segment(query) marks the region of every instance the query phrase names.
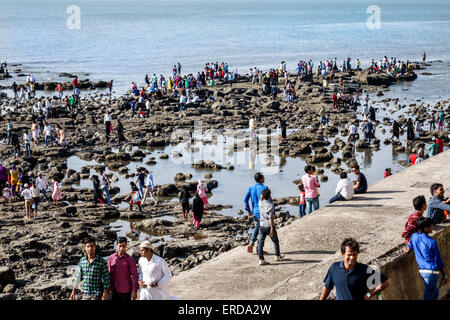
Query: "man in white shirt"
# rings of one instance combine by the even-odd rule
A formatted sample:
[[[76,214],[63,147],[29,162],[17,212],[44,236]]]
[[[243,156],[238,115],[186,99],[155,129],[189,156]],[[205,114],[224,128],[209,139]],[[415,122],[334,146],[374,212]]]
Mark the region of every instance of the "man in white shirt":
[[[48,146],[49,142],[52,146],[53,145],[52,134],[52,129],[50,125],[51,124],[47,124],[44,130],[45,137],[44,139],[45,141],[45,145]]]
[[[29,190],[28,185],[26,182],[24,185],[24,188],[21,194],[21,195],[24,199],[25,206],[26,216],[27,219],[31,218],[32,212],[32,201],[33,203],[32,197],[32,193],[30,189]]]
[[[340,175],[340,179],[338,183],[335,191],[336,195],[329,200],[330,204],[336,201],[342,201],[351,200],[353,196],[354,192],[353,187],[351,180],[347,177],[347,173],[343,171]]]
[[[25,146],[27,157],[31,157],[31,150],[30,146],[31,142],[31,135],[29,131],[25,131],[24,136],[23,134],[23,138],[25,145]]]
[[[177,298],[170,296],[168,288],[169,283],[172,277],[172,274],[165,260],[157,255],[153,253],[152,247],[150,242],[146,240],[140,244],[140,251],[141,257],[138,262],[139,268],[139,280],[138,282],[141,289],[139,295],[140,300],[173,300]]]
[[[142,204],[143,206],[147,198],[147,195],[150,195],[154,202],[155,207],[158,203],[158,200],[154,194],[153,191],[154,187],[154,183],[152,174],[147,170],[145,170],[145,174],[146,178],[145,183],[146,188],[144,194],[142,202]]]
[[[36,180],[36,185],[39,190],[41,194],[43,194],[47,201],[48,202],[50,202],[50,200],[46,193],[47,187],[48,189],[47,181],[46,177],[42,175],[41,171],[38,175],[38,177]]]
[[[357,134],[357,128],[355,124],[353,123],[352,123],[349,129],[349,131],[348,142],[352,141],[356,141],[357,139],[356,132]]]
[[[185,110],[185,106],[187,99],[185,95],[181,95],[180,100],[180,111],[184,111]]]

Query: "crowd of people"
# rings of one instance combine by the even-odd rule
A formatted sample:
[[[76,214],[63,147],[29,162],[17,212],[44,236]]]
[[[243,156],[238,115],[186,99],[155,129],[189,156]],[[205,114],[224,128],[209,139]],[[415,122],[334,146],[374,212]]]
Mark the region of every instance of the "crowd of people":
[[[80,299],[91,300],[107,299],[110,293],[115,300],[136,299],[139,287],[141,300],[175,298],[169,295],[167,287],[172,275],[164,259],[154,254],[150,242],[144,241],[140,247],[139,274],[133,259],[126,252],[127,238],[119,238],[116,253],[107,261],[97,256],[95,240],[90,238],[84,241],[86,256],[81,259],[76,277],[76,284],[83,282]],[[236,67],[231,71],[227,63],[205,63],[204,71],[195,74],[181,75],[181,63],[173,66],[173,75],[166,79],[163,75],[144,78],[145,86],[139,91],[137,84],[133,82],[131,88],[132,100],[129,104],[131,109],[131,117],[150,117],[152,99],[170,94],[180,104],[180,111],[185,111],[187,107],[215,100],[210,96],[200,98],[196,91],[204,86],[214,86],[218,81],[231,84],[240,77]],[[433,184],[431,191],[432,195],[427,205],[423,196],[416,197],[413,201],[415,211],[408,219],[403,235],[410,251],[414,251],[425,285],[425,300],[438,298],[437,282],[440,270],[447,277],[436,242],[427,235],[433,230],[433,225],[440,223],[450,210],[450,200],[444,198],[443,185]],[[57,87],[58,97],[36,99],[31,129],[23,131],[16,130],[11,119],[7,124],[7,143],[11,145],[14,158],[21,157],[21,134],[26,157],[32,157],[32,145],[36,146],[43,142],[47,147],[58,143],[61,148],[67,148],[66,134],[64,129],[57,124],[55,129],[47,122],[63,113],[76,115],[80,102],[80,90],[77,76],[72,80],[73,94],[64,96],[61,82]],[[247,251],[252,254],[256,241],[259,264],[266,265],[264,243],[267,235],[275,245],[275,261],[282,261],[285,255],[281,254],[275,222],[275,209],[271,196],[271,191],[265,184],[264,176],[259,172],[254,175],[255,184],[250,187],[244,198],[245,209],[255,224]],[[345,239],[341,247],[343,262],[332,265],[326,277],[321,299],[325,299],[336,285],[338,299],[358,299],[369,298],[383,291],[390,283],[384,275],[380,284],[372,290],[359,285],[368,278],[359,277],[368,267],[357,263],[359,244],[353,239]],[[41,197],[57,206],[62,199],[60,183],[58,177],[52,177],[50,187],[41,172],[34,179],[32,173],[24,173],[13,164],[9,171],[0,163],[0,187],[6,202],[12,198],[20,196],[24,199],[26,219],[36,217]],[[271,95],[274,101],[282,91],[284,101],[293,104],[297,98],[294,86],[289,79],[286,62],[282,61],[279,67],[264,72],[255,67],[250,69],[248,76],[251,83],[260,85],[264,94]],[[376,109],[369,105],[368,94],[361,103],[359,93],[352,95],[346,92],[342,78],[335,87],[332,97],[332,109],[337,110],[351,106],[355,111],[362,105],[363,124],[361,128],[365,142],[370,144],[375,135],[373,123],[376,119]],[[298,208],[300,218],[319,209],[320,186],[315,167],[308,164],[298,186],[300,199]],[[192,212],[192,222],[195,228],[200,228],[203,215],[209,204],[207,198],[208,188],[203,180],[199,180],[191,207],[191,192],[186,186],[181,190],[180,201],[184,220]],[[145,168],[138,168],[136,181],[130,183],[130,210],[137,205],[139,212],[149,197],[157,207],[159,201],[155,194],[154,176]],[[351,169],[356,177],[355,184],[351,181],[346,172],[342,172],[333,197],[329,200],[329,204],[339,201],[350,201],[354,195],[367,192],[368,181],[356,163]],[[352,70],[350,57],[344,61],[339,69],[336,58],[318,64],[315,77],[323,80],[323,94],[326,95],[336,73]],[[378,63],[373,60],[368,72],[378,74],[382,72],[398,77],[412,70],[410,62],[385,57]],[[94,204],[112,205],[110,196],[111,182],[104,170],[99,170],[98,175],[92,175]],[[443,151],[443,141],[435,134],[431,146],[413,150],[408,162],[414,165]],[[18,86],[14,81],[13,91],[18,103],[35,98],[35,77],[30,73],[24,85]],[[404,127],[408,142],[419,138],[425,127],[420,121],[409,118]],[[444,109],[429,113],[430,131],[444,131]],[[297,77],[314,76],[314,62],[300,60],[297,66]],[[357,123],[348,124],[348,142],[356,142],[359,136]],[[104,117],[105,135],[107,142],[112,131],[112,117],[107,111]],[[327,111],[324,106],[319,113],[320,125],[328,125]],[[360,270],[351,274],[358,278],[345,285],[341,279],[352,270]],[[122,123],[117,119],[117,133],[119,142],[125,141]],[[394,119],[392,139],[400,137],[400,125]],[[112,79],[107,86],[111,100],[113,84]],[[356,60],[357,71],[361,71],[361,63]],[[76,285],[70,299],[76,299]],[[385,172],[385,178],[392,174],[388,167]],[[432,263],[423,257],[432,257],[436,262]],[[284,90],[279,90],[280,82],[284,83]],[[359,286],[357,291],[352,289],[352,285]],[[428,207],[427,218],[422,217]],[[51,190],[51,199],[46,193]],[[284,121],[284,140],[286,126]],[[422,242],[429,244],[423,247]]]
[[[46,177],[46,176],[39,172],[35,177],[33,172],[25,172],[14,164],[12,164],[10,170],[3,166],[2,162],[0,162],[0,188],[2,192],[4,203],[8,203],[13,200],[22,198],[24,200],[25,216],[26,219],[37,218],[38,208],[42,206],[41,197],[41,194],[47,203],[53,202],[54,206],[58,206],[59,202],[62,198],[61,193],[61,185],[58,177],[52,177],[50,186]],[[47,195],[50,191],[51,196]]]

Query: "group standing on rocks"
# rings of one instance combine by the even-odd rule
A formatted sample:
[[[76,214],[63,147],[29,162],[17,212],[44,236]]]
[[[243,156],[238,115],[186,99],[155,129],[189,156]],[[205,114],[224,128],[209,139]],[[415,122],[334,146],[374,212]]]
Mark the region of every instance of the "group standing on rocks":
[[[116,130],[118,144],[131,140],[131,136],[125,136],[122,122],[151,117],[162,98],[175,105],[181,119],[189,112],[207,106],[210,110],[217,96],[205,89],[216,87],[220,84],[232,86],[239,81],[258,85],[262,93],[274,107],[281,100],[294,109],[302,97],[287,69],[286,61],[282,61],[279,67],[264,72],[255,67],[250,69],[248,77],[239,74],[236,67],[231,70],[227,63],[207,63],[201,72],[182,75],[180,62],[172,68],[172,75],[166,79],[163,75],[150,77],[146,74],[144,87],[140,90],[134,81],[131,87],[131,91],[123,101],[119,114],[102,109],[100,134],[109,145],[115,142],[111,135]],[[41,195],[49,202],[47,178],[39,171],[35,180],[32,172],[24,173],[13,162],[22,159],[32,161],[33,152],[44,143],[47,150],[55,149],[55,142],[63,150],[74,148],[76,135],[80,131],[66,132],[64,123],[52,124],[60,118],[68,116],[72,121],[81,115],[83,109],[78,77],[74,77],[71,84],[72,93],[64,97],[63,84],[59,83],[56,87],[57,97],[36,99],[36,80],[31,73],[23,85],[12,84],[16,107],[19,112],[28,105],[34,110],[26,120],[31,123],[31,130],[11,118],[6,123],[6,138],[12,149],[10,172],[0,164],[0,185],[5,201],[23,198],[26,218],[36,217]],[[110,292],[115,299],[136,299],[136,291],[141,287],[141,299],[165,299],[172,298],[167,291],[153,291],[167,286],[171,273],[164,260],[153,253],[150,242],[142,243],[140,249],[142,257],[139,261],[139,280],[135,271],[136,265],[126,256],[126,239],[119,239],[117,255],[112,256],[108,264],[95,255],[95,241],[88,238],[85,242],[86,257],[81,260],[77,281],[88,279],[82,289],[82,299],[107,299]],[[368,94],[360,103],[360,92],[348,92],[342,78],[336,81],[339,72],[363,73],[360,61],[356,61],[357,69],[352,69],[349,57],[340,66],[330,58],[325,62],[320,62],[315,70],[313,61],[299,61],[297,68],[297,81],[316,81],[325,102],[317,114],[321,129],[329,127],[330,113],[343,112],[350,108],[363,117],[362,138],[358,145],[369,145],[376,140],[375,131],[377,109],[370,105]],[[276,213],[271,197],[271,191],[264,183],[264,176],[258,172],[254,177],[256,183],[248,189],[244,199],[245,207],[254,225],[247,251],[252,254],[256,241],[259,265],[269,264],[264,258],[264,243],[267,236],[273,241],[275,249],[275,261],[283,261],[274,220]],[[405,123],[398,118],[393,121],[391,143],[396,144],[394,137],[399,141],[401,130],[406,129],[407,143],[415,143],[424,131],[424,122],[429,120],[430,132],[436,132],[431,146],[417,145],[410,157],[410,163],[414,165],[443,151],[442,133],[446,119],[443,106],[441,109],[428,115],[426,120],[409,118]],[[320,184],[314,166],[308,164],[299,186],[299,216],[303,217],[319,209]],[[181,189],[180,200],[183,218],[187,218],[191,209],[193,226],[199,230],[206,209],[209,205],[207,198],[208,188],[203,180],[199,180],[191,207],[190,202],[192,195],[187,187]],[[159,201],[155,194],[155,185],[152,174],[146,168],[138,168],[136,181],[130,182],[130,211],[136,205],[140,211],[149,197],[157,208]],[[356,184],[353,186],[346,172],[342,172],[334,195],[328,202],[352,200],[354,194],[367,192],[368,181],[355,163],[351,168],[356,176]],[[386,75],[400,81],[401,77],[411,75],[414,67],[410,62],[386,57],[379,62],[373,62],[367,70],[372,77]],[[102,169],[92,176],[94,204],[112,205],[110,176]],[[56,206],[64,199],[59,176],[51,177],[51,198]],[[359,137],[357,121],[348,124],[348,143],[356,144]],[[342,255],[357,255],[358,245],[349,240],[343,246]],[[285,135],[289,119],[277,116],[283,143],[290,139]],[[429,201],[438,210],[444,210],[443,195]],[[107,85],[110,106],[112,101],[113,79]],[[333,286],[331,273],[326,280],[327,291]],[[126,260],[131,274],[118,264]],[[124,273],[129,281],[119,285]],[[152,270],[156,265],[158,269],[157,276]],[[418,228],[423,231],[430,230],[425,227]],[[76,289],[70,298],[75,298]],[[113,120],[118,124],[114,128]],[[88,121],[83,114],[83,121]]]

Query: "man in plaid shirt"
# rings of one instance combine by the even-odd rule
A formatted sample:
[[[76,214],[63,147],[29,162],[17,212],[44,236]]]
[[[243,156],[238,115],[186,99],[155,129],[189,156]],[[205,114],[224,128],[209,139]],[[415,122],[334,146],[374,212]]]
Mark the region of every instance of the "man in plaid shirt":
[[[427,216],[432,219],[434,225],[442,222],[446,217],[445,211],[450,211],[450,199],[444,200],[444,194],[445,192],[442,184],[436,183],[431,186],[430,190],[431,192],[431,196],[428,202],[428,207]]]
[[[83,281],[83,285],[81,291],[80,300],[108,300],[108,293],[110,282],[110,277],[106,260],[100,257],[96,257],[95,253],[96,247],[95,240],[91,238],[87,238],[84,242],[85,251],[87,255],[81,258],[75,278],[75,284],[70,297],[71,300],[75,300],[76,290],[80,282]]]

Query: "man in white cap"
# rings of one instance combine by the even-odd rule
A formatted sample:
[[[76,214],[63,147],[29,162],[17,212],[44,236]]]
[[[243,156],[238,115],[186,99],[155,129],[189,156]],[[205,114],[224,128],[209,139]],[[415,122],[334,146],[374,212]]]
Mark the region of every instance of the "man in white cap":
[[[138,262],[139,266],[139,281],[138,281],[140,288],[140,300],[172,300],[177,298],[170,296],[168,288],[169,282],[172,278],[172,274],[165,260],[157,255],[153,253],[152,247],[150,242],[146,240],[140,244],[140,251],[141,257]]]
[[[33,199],[31,190],[28,188],[28,184],[26,182],[24,185],[24,188],[21,194],[24,198],[25,208],[26,213],[26,217],[27,219],[31,218],[32,214],[32,207]]]

